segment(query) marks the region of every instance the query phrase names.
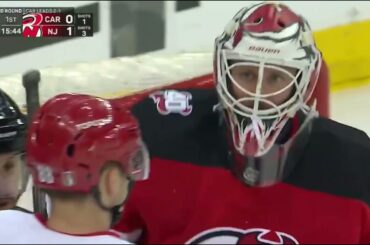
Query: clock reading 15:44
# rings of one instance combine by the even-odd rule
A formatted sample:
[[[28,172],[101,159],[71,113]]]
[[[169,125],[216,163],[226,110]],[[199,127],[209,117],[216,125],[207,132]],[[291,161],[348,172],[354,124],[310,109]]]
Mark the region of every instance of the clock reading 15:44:
[[[0,35],[2,36],[6,36],[21,35],[22,33],[21,27],[1,27],[0,30]]]

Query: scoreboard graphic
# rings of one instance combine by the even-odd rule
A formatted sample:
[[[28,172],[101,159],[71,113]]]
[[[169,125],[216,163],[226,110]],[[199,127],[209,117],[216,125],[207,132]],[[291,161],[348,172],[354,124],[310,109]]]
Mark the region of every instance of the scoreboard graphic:
[[[93,17],[92,13],[75,13],[75,8],[26,8],[28,7],[18,8],[10,7],[8,8],[0,7],[0,37],[22,36],[27,38],[50,37],[89,37],[93,36]]]

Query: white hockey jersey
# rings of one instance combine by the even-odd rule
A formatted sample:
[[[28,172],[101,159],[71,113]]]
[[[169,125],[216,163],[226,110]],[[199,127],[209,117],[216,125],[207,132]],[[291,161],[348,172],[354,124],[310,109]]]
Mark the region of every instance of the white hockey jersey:
[[[112,230],[105,232],[82,235],[71,235],[54,231],[46,227],[42,219],[35,215],[14,210],[7,210],[3,211],[0,211],[0,244],[131,244],[128,242],[120,239],[118,233]]]

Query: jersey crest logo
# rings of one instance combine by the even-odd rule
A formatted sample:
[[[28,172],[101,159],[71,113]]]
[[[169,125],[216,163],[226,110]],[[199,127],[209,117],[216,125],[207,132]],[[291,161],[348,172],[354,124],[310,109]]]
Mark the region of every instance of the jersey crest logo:
[[[292,236],[288,234],[281,232],[273,231],[266,229],[260,228],[256,228],[248,229],[244,230],[230,227],[221,227],[219,228],[209,229],[198,234],[186,242],[186,244],[244,244],[299,244],[297,240]]]
[[[164,91],[160,91],[152,93],[150,96],[156,104],[158,112],[163,115],[167,115],[171,113],[178,113],[184,116],[188,116],[192,111],[192,106],[190,103],[190,99],[191,101],[192,97],[191,93],[182,91],[170,90],[166,90]]]

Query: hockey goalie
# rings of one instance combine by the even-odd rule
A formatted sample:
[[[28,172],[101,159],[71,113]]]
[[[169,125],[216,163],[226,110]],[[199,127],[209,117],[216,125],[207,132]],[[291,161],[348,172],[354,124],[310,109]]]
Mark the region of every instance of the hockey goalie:
[[[214,82],[207,82],[196,80],[154,90],[127,98],[117,99],[113,102],[123,107],[130,106],[133,113],[138,119],[151,155],[151,177],[146,181],[135,185],[132,194],[125,207],[121,221],[115,228],[121,232],[125,238],[138,243],[159,244],[259,244],[370,243],[370,138],[362,131],[339,123],[327,118],[327,82],[321,54],[313,40],[311,31],[306,21],[284,5],[264,2],[240,10],[215,42],[214,57]],[[319,116],[312,100],[318,97],[319,107],[325,115]],[[268,46],[273,53],[253,46]],[[321,89],[312,97],[314,89]]]

